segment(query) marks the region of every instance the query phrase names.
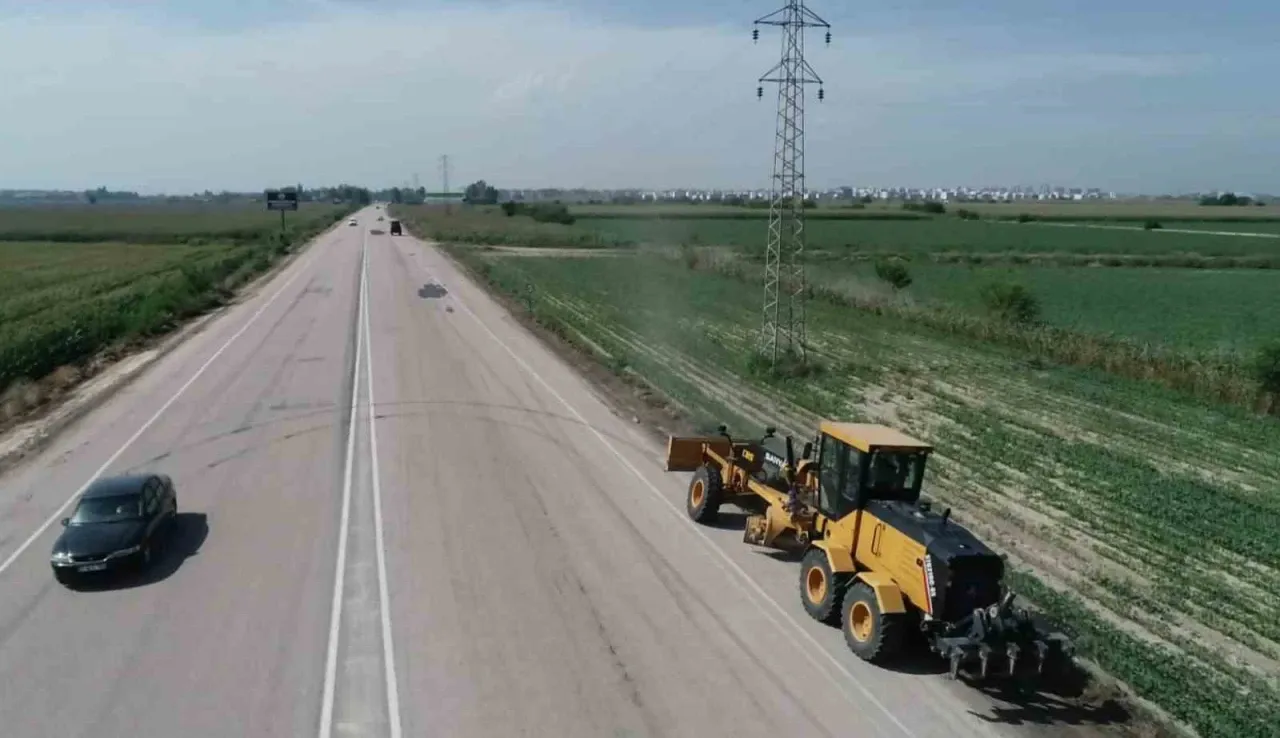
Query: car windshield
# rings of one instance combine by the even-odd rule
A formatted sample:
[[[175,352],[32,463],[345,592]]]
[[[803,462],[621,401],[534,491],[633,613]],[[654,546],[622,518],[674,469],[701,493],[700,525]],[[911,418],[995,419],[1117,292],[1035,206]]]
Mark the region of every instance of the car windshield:
[[[141,497],[137,494],[83,499],[77,507],[69,523],[73,525],[114,522],[135,519],[141,516]]]

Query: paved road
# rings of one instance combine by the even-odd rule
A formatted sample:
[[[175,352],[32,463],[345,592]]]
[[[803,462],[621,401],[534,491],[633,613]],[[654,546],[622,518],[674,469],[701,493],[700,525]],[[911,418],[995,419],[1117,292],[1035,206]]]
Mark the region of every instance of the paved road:
[[[805,619],[795,596],[795,566],[741,545],[739,531],[696,528],[682,516],[685,476],[661,473],[657,448],[433,249],[413,239],[368,234],[378,212],[367,208],[358,227],[337,226],[271,281],[177,349],[32,461],[0,480],[0,729],[5,738],[36,736],[584,736],[1020,736],[1043,709],[996,702],[941,677],[877,670],[847,654],[838,631]],[[175,478],[182,512],[179,532],[154,575],[115,586],[74,592],[54,584],[46,562],[64,502],[99,471],[159,470]]]

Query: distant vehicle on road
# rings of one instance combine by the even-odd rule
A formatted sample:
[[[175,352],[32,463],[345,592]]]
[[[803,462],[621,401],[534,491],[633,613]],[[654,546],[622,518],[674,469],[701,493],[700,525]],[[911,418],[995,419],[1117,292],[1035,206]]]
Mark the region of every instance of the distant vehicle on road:
[[[53,545],[51,564],[56,580],[65,585],[73,584],[80,576],[131,568],[140,571],[151,565],[155,541],[176,521],[177,511],[176,493],[171,477],[159,474],[144,474],[97,479],[82,495],[72,515],[61,522],[65,529]]]
[[[390,224],[390,232],[392,236],[402,235],[402,229],[400,221],[393,219]]]
[[[348,221],[348,225],[351,226],[357,226],[358,224],[357,220],[353,218]]]

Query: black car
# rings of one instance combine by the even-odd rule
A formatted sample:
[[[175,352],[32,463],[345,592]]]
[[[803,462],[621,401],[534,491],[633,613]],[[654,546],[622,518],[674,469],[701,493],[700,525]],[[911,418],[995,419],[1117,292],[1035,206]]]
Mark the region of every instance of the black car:
[[[72,515],[62,520],[64,530],[52,548],[51,563],[55,577],[60,583],[69,584],[81,575],[130,568],[138,571],[150,565],[155,543],[177,517],[177,500],[172,480],[168,475],[144,474],[97,479],[82,495]]]

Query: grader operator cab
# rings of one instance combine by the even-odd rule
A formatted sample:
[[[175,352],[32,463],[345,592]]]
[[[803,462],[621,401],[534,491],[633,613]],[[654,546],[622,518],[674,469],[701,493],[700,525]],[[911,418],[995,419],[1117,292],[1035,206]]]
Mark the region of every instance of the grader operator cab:
[[[791,436],[780,443],[771,427],[759,442],[734,441],[723,425],[714,437],[671,437],[668,442],[667,471],[694,471],[688,491],[687,512],[698,523],[712,522],[723,504],[732,504],[750,513],[745,526],[744,542],[803,553],[799,587],[804,609],[817,620],[842,627],[847,644],[857,656],[874,663],[890,662],[913,633],[925,638],[932,650],[949,661],[952,679],[976,662],[980,678],[987,678],[997,662],[1005,674],[1016,675],[1032,665],[1038,674],[1071,658],[1073,648],[1064,635],[1044,632],[1024,609],[1013,607],[1014,594],[1003,590],[1004,560],[964,527],[950,520],[950,509],[939,514],[920,498],[926,463],[932,447],[886,426],[824,421],[814,442],[806,443],[798,460]]]

